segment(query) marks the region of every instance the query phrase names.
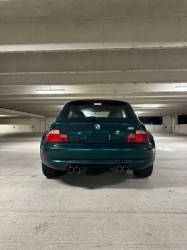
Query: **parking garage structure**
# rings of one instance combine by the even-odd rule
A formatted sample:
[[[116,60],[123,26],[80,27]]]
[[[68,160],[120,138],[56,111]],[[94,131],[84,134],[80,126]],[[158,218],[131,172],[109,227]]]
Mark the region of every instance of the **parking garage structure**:
[[[66,1],[17,1],[0,1],[0,208],[1,223],[0,228],[0,249],[36,249],[117,249],[165,249],[187,249],[187,236],[186,218],[187,202],[186,188],[187,168],[187,124],[186,120],[187,108],[187,38],[186,27],[187,2],[174,0],[168,1],[158,0],[154,2],[148,0],[100,1],[89,2],[84,0]],[[106,169],[71,175],[67,173],[56,179],[47,179],[42,175],[39,146],[42,135],[56,119],[66,102],[74,100],[93,99],[102,99],[126,101],[130,103],[141,121],[145,123],[146,129],[154,135],[156,146],[156,158],[152,176],[146,179],[134,177],[131,171],[120,173],[112,173]]]

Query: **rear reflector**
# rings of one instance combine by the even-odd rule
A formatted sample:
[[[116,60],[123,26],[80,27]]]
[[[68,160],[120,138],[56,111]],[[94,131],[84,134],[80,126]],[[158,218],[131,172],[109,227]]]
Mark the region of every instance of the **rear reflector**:
[[[50,130],[47,136],[47,137],[46,141],[49,142],[57,142],[66,143],[68,142],[68,138],[67,134],[60,134],[60,131],[55,129],[51,130]]]
[[[136,130],[135,134],[129,134],[127,137],[127,143],[145,143],[149,142],[149,139],[146,131],[144,130]]]

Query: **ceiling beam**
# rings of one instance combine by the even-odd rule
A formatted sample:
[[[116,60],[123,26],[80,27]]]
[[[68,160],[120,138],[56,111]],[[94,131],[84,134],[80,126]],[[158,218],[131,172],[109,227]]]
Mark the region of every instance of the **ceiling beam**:
[[[4,112],[17,115],[26,116],[32,117],[45,118],[45,116],[31,113],[20,111],[10,109],[4,108],[0,108],[0,112]]]
[[[187,82],[187,69],[181,69],[179,70],[173,69],[169,70],[154,70],[146,71],[148,70],[140,71],[124,71],[114,72],[110,71],[96,72],[93,71],[87,72],[31,72],[33,73],[24,72],[21,74],[20,72],[14,73],[0,73],[0,86],[11,86],[11,87],[15,86],[19,86],[50,85],[50,86],[55,85],[67,85],[65,86],[74,85],[90,85],[95,84],[93,85],[106,84],[113,84],[146,83],[178,83]]]
[[[42,66],[42,72],[63,72],[92,71],[113,71],[136,70],[158,70],[165,69],[169,70],[174,69],[186,69],[187,67],[186,56],[187,58],[187,48],[182,48],[178,49],[165,49],[143,50],[124,50],[102,51],[91,51],[63,52],[59,52],[15,53],[0,53],[0,73],[35,72],[41,72],[41,64]]]
[[[26,99],[33,100],[43,100],[47,99],[48,100],[62,100],[66,101],[76,99],[80,99],[78,100],[85,99],[90,99],[94,98],[95,99],[99,98],[106,99],[110,98],[111,99],[121,99],[130,98],[130,97],[135,99],[144,97],[154,98],[155,97],[164,97],[162,98],[168,97],[172,97],[170,98],[177,97],[187,97],[187,91],[175,91],[151,92],[135,92],[131,93],[121,92],[117,93],[113,91],[107,93],[103,92],[93,92],[75,93],[71,93],[65,94],[67,93],[61,94],[21,94],[13,95],[15,94],[0,95],[0,102],[4,100],[28,100]]]

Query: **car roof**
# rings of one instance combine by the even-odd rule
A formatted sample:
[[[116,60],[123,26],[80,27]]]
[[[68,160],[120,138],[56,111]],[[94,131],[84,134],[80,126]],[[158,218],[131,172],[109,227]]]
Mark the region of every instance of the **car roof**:
[[[100,99],[87,99],[83,100],[75,100],[68,102],[67,103],[67,104],[76,103],[89,103],[93,102],[93,103],[97,102],[101,102],[106,103],[108,102],[111,103],[109,102],[113,103],[111,102],[116,103],[120,103],[124,105],[124,104],[128,104],[128,102],[121,101],[117,100]]]

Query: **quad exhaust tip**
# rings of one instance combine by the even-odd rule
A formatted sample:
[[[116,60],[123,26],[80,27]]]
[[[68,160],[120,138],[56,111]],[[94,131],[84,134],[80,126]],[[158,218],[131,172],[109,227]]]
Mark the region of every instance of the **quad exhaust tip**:
[[[125,172],[129,170],[129,168],[126,164],[125,166],[124,166],[121,165],[117,166],[116,170],[117,168],[117,172],[120,172],[125,171]]]
[[[75,167],[74,171],[76,171],[74,172],[79,174],[80,172],[80,167]]]
[[[75,171],[74,167],[69,167],[68,169],[69,173],[73,173]]]
[[[78,166],[72,167],[74,166],[70,166],[68,169],[68,172],[71,173],[75,173],[79,174],[81,171],[80,167]]]
[[[117,170],[118,172],[122,172],[123,171],[123,167],[121,166],[117,166]]]
[[[127,166],[123,166],[123,169],[125,172],[129,170],[129,167]]]

